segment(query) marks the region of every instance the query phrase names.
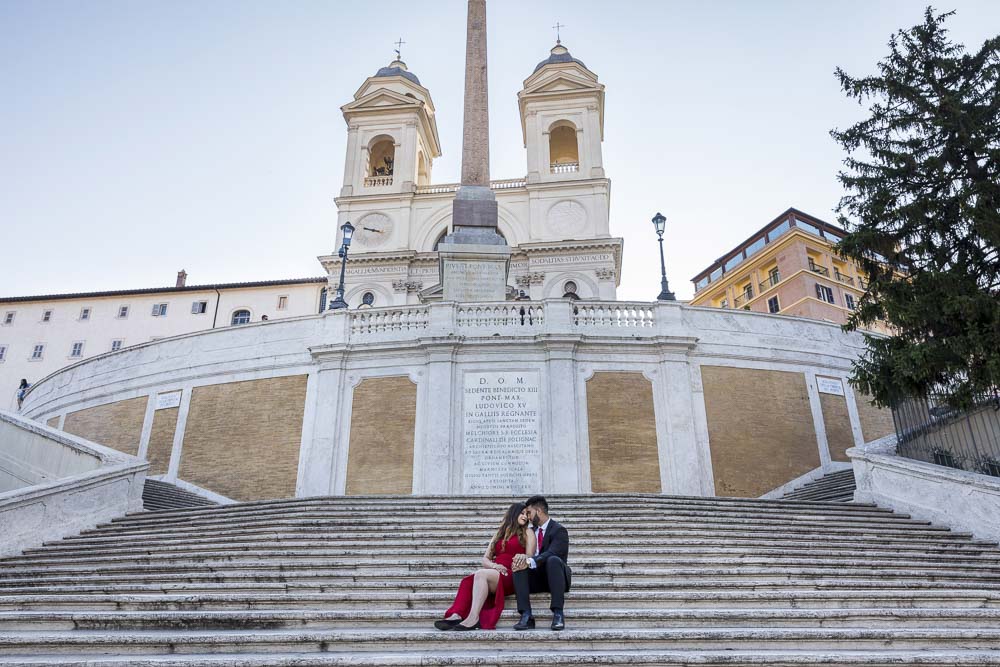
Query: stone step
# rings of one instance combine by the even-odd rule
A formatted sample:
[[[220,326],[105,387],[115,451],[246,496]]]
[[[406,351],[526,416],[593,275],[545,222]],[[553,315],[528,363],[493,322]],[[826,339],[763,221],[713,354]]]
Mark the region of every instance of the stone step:
[[[835,651],[786,649],[751,650],[649,650],[567,648],[546,646],[544,652],[508,648],[501,652],[472,648],[459,652],[437,652],[430,654],[420,651],[329,652],[321,654],[280,653],[260,654],[239,653],[187,654],[180,656],[108,656],[52,655],[0,658],[0,664],[15,664],[21,667],[392,667],[425,667],[431,665],[442,667],[475,665],[479,667],[558,665],[565,667],[578,667],[598,665],[642,665],[664,667],[791,667],[819,665],[826,667],[897,667],[904,665],[927,667],[959,667],[989,665],[1000,665],[1000,652],[952,649],[895,650],[880,648],[859,650],[843,649]]]
[[[90,549],[34,552],[5,560],[5,568],[88,563],[98,564],[131,561],[148,563],[162,561],[196,561],[206,559],[279,558],[320,558],[355,559],[361,554],[376,553],[383,557],[421,557],[460,558],[473,562],[484,553],[483,543],[456,545],[449,544],[383,545],[375,552],[368,543],[328,544],[313,542],[307,544],[254,542],[217,547],[208,545],[168,548],[146,548],[140,547],[98,550]],[[873,545],[863,549],[802,548],[798,546],[725,548],[638,544],[578,544],[574,541],[574,550],[591,558],[624,556],[650,558],[685,558],[708,559],[737,556],[743,559],[773,558],[780,560],[805,557],[830,561],[868,562],[873,560],[913,563],[941,563],[1000,567],[1000,555],[990,552],[959,550],[928,552],[913,548],[890,550],[877,548]]]
[[[809,590],[802,587],[771,588],[747,585],[742,589],[718,587],[713,589],[640,587],[611,590],[601,587],[582,588],[575,585],[570,595],[571,606],[601,609],[669,609],[690,608],[739,609],[787,608],[793,605],[800,609],[931,609],[935,608],[1000,609],[1000,590],[965,589],[832,587],[827,589]],[[350,609],[372,610],[386,605],[394,609],[434,608],[440,611],[450,606],[456,592],[453,586],[434,589],[348,589],[344,592],[313,593],[280,589],[268,594],[262,585],[232,593],[177,593],[148,589],[143,592],[110,594],[100,591],[74,592],[65,589],[58,592],[26,589],[15,594],[0,595],[0,611],[55,611],[108,610],[119,611],[192,610]],[[538,609],[548,609],[549,594],[539,593],[531,598]]]
[[[632,649],[716,650],[720,646],[740,650],[809,649],[813,650],[916,649],[1000,650],[1000,630],[993,628],[877,628],[855,627],[816,628],[761,628],[727,627],[695,628],[573,629],[570,615],[567,630],[523,632],[508,630],[469,632],[442,632],[431,629],[327,630],[186,630],[181,628],[159,631],[139,631],[5,632],[0,635],[0,656],[39,656],[43,646],[45,654],[144,655],[244,651],[260,653],[318,653],[333,649],[342,652],[419,650],[427,652],[533,650],[578,646],[590,649]]]
[[[0,612],[0,631],[26,633],[74,630],[93,631],[158,630],[196,628],[200,631],[221,630],[331,629],[432,628],[435,620],[442,618],[446,605],[414,609],[396,608],[331,610],[274,609],[245,611],[92,611]],[[714,627],[794,628],[843,627],[926,629],[973,628],[996,629],[1000,624],[1000,608],[983,609],[953,608],[888,609],[883,608],[823,609],[675,609],[589,608],[573,606],[567,613],[574,629],[628,629],[645,628],[664,629]],[[499,629],[509,629],[518,619],[518,613],[508,606],[501,617]],[[534,613],[540,625],[550,620],[552,615],[541,606]]]
[[[319,584],[341,581],[348,577],[354,580],[390,578],[398,582],[440,579],[454,584],[471,571],[469,566],[455,567],[423,562],[408,569],[398,565],[362,567],[291,569],[269,561],[256,568],[202,568],[191,570],[179,567],[172,570],[149,571],[139,568],[108,574],[86,574],[82,571],[73,571],[61,574],[44,571],[24,573],[21,577],[4,577],[0,591],[9,587],[46,586],[80,583],[120,583],[134,580],[138,577],[147,582],[313,582]],[[748,577],[778,581],[796,580],[846,583],[886,578],[935,582],[940,584],[971,583],[989,589],[1000,587],[1000,576],[979,574],[976,570],[954,573],[934,570],[889,568],[852,568],[841,566],[832,568],[731,566],[718,568],[698,567],[687,568],[616,566],[595,566],[584,569],[574,565],[574,579],[598,576],[613,577],[615,582],[650,583],[667,579],[686,582],[711,580],[732,581]]]

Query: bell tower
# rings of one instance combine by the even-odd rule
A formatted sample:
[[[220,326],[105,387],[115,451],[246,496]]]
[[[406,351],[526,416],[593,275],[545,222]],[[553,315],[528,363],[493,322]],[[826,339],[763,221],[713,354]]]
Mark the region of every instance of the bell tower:
[[[430,184],[433,160],[441,155],[434,105],[429,92],[398,58],[365,81],[354,95],[354,100],[341,108],[348,127],[347,151],[341,197],[378,194],[411,193],[419,185]]]
[[[573,57],[558,39],[548,58],[537,65],[518,94],[524,144],[527,151],[527,182],[534,183],[597,178],[605,178],[602,153],[605,91],[596,74],[587,68],[583,62]]]

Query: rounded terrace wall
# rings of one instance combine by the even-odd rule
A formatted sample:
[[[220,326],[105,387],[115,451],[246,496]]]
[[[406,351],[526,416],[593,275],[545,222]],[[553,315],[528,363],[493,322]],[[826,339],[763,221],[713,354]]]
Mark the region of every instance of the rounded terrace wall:
[[[574,302],[552,300],[487,304],[438,304],[351,311],[226,328],[160,340],[80,362],[37,383],[24,403],[28,416],[150,459],[152,475],[179,478],[237,500],[344,493],[583,492],[633,491],[678,494],[759,496],[823,467],[837,467],[848,447],[891,433],[891,418],[857,398],[844,380],[863,345],[861,337],[824,323],[747,312],[689,307],[674,303]],[[523,445],[498,457],[506,465],[519,457],[530,462],[515,473],[496,474],[489,461],[496,445],[473,436],[476,388],[502,382],[521,385],[513,400],[521,401]]]

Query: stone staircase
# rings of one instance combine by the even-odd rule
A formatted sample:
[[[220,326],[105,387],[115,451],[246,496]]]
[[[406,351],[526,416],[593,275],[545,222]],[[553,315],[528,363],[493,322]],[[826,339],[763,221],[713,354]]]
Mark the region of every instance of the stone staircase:
[[[431,624],[450,603],[460,578],[474,568],[509,498],[392,497],[316,498],[250,503],[137,514],[0,562],[0,665],[303,667],[315,665],[782,665],[1000,665],[1000,550],[996,545],[869,505],[776,500],[597,495],[550,497],[553,514],[570,529],[574,587],[567,600],[567,630],[549,632],[546,595],[534,597],[539,630],[514,633],[511,597],[499,630],[465,633],[435,631]]]
[[[142,496],[144,509],[148,511],[155,511],[197,507],[216,506],[217,503],[191,492],[176,485],[161,481],[147,478],[144,482],[143,492]]]
[[[847,469],[826,474],[820,478],[796,488],[782,497],[787,500],[800,500],[838,502],[852,502],[856,486],[853,469]]]

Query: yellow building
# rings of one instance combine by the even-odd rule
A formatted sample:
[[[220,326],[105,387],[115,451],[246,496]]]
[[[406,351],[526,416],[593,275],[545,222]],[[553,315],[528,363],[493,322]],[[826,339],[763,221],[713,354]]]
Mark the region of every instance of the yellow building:
[[[860,270],[853,262],[843,259],[834,252],[833,246],[847,233],[842,229],[791,207],[713,263],[692,279],[696,290],[691,305],[743,309],[826,321],[844,324],[868,287]]]

